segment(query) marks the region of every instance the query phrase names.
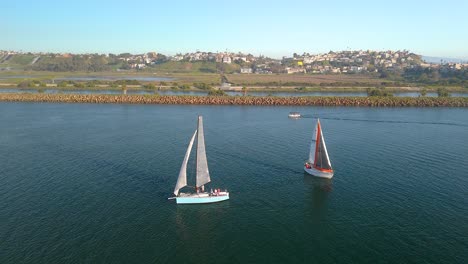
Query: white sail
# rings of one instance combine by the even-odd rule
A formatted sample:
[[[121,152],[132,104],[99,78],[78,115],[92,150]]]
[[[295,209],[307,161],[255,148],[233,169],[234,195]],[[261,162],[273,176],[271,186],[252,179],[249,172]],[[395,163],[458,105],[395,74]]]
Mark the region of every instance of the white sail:
[[[328,153],[326,146],[325,141],[322,130],[321,132],[321,139],[323,146],[323,151],[325,155],[324,156],[324,161],[327,166],[327,167],[331,169],[332,168]]]
[[[314,132],[311,143],[310,147],[309,156],[309,162],[313,163],[315,159],[316,143],[317,136],[317,132],[319,120],[317,120],[317,124],[316,124]]]
[[[203,122],[202,116],[198,116],[198,131],[197,154],[197,158],[196,181],[196,187],[200,187],[211,181],[210,178],[208,167],[206,154],[204,137]]]
[[[191,139],[182,164],[180,170],[177,182],[174,191],[174,195],[178,195],[179,190],[187,185],[187,166],[190,155],[193,145],[195,137],[197,131],[196,129]]]

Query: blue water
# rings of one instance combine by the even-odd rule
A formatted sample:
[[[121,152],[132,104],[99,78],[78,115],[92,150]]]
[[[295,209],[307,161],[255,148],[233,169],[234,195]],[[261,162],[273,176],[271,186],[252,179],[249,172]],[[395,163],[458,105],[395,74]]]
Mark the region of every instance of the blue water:
[[[468,187],[468,110],[461,108],[388,108],[184,106],[88,104],[0,103],[0,263],[316,263],[463,263],[467,259]],[[227,188],[231,193],[231,200],[219,204],[180,206],[166,199],[171,195],[188,142],[196,126],[196,114],[204,115],[207,153],[213,188]],[[313,131],[315,117],[320,117],[335,175],[331,180],[316,179],[303,173],[302,167]],[[290,111],[298,111],[307,117],[296,120],[286,118]],[[189,171],[189,184],[194,182],[192,161]]]

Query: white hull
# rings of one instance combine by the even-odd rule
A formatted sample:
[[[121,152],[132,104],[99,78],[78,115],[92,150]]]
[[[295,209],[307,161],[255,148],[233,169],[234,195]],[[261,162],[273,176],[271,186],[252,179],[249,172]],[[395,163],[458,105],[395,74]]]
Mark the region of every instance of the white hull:
[[[304,166],[304,170],[309,174],[318,177],[325,178],[329,179],[333,177],[333,172],[324,172],[316,169],[312,167],[310,169]]]
[[[189,193],[191,194],[185,193],[180,193],[179,196],[175,197],[177,205],[178,204],[197,204],[214,203],[229,200],[229,192],[221,192],[216,195],[215,193],[209,194],[211,193],[204,192],[206,193]]]

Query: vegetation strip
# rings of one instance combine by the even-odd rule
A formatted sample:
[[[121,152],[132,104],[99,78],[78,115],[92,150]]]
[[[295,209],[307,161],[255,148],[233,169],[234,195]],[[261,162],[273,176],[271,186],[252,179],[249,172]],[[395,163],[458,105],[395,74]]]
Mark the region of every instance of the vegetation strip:
[[[0,95],[0,101],[15,102],[41,102],[64,103],[111,103],[134,104],[179,104],[202,105],[252,105],[279,106],[283,105],[310,106],[352,106],[375,107],[468,107],[468,98],[452,97],[435,98],[425,97],[414,98],[408,97],[268,97],[238,96],[170,96],[148,95],[114,95],[72,94],[29,94],[5,93]]]

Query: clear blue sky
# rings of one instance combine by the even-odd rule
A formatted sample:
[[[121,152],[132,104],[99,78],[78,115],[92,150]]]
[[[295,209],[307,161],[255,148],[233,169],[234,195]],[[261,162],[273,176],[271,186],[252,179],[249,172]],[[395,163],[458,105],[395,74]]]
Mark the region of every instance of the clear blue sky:
[[[468,58],[468,0],[421,1],[417,0],[369,1],[342,1],[338,0],[316,1],[312,0],[266,1],[261,0],[213,1],[208,0],[188,1],[171,0],[167,1],[149,0],[119,1],[95,0],[58,1],[47,0],[0,0],[0,49],[29,51],[118,53],[123,52],[135,53],[153,51],[169,54],[199,50],[208,51],[240,51],[277,57],[304,52],[315,53],[351,49],[406,49],[423,55]]]

